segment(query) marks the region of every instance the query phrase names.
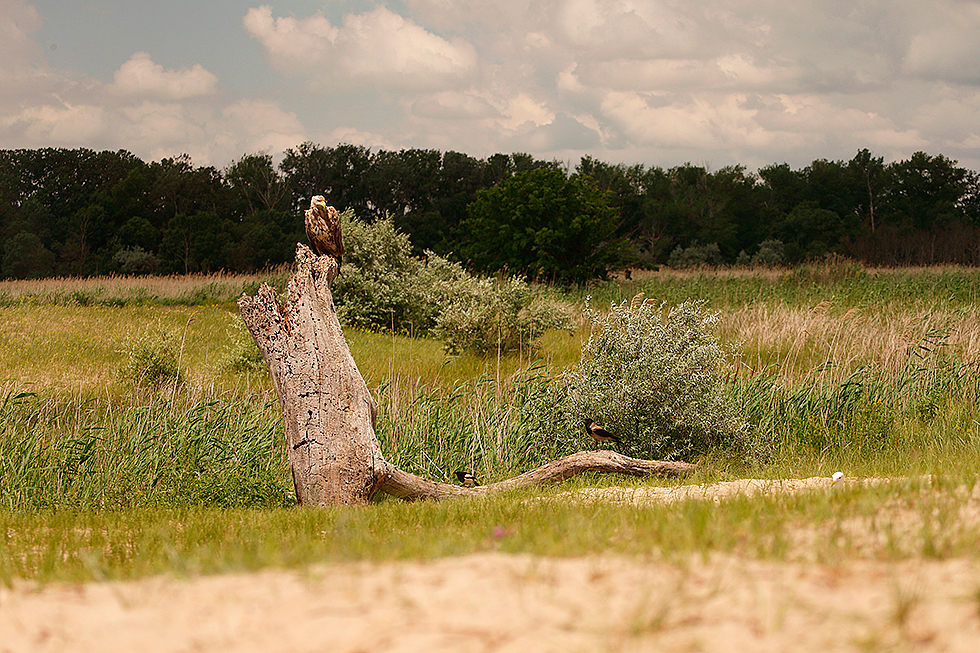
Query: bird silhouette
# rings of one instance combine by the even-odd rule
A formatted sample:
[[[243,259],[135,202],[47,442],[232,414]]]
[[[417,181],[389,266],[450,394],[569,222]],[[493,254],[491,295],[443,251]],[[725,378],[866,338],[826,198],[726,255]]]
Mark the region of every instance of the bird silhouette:
[[[621,442],[620,438],[610,433],[600,426],[594,423],[591,419],[586,418],[582,420],[588,434],[598,443],[601,442],[612,442],[618,444],[622,443]]]

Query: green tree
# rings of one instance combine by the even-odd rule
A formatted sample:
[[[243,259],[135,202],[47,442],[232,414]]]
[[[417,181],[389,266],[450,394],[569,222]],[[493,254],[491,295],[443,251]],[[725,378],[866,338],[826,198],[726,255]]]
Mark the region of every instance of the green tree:
[[[876,229],[876,212],[881,202],[881,197],[886,180],[885,168],[882,157],[874,157],[868,149],[861,149],[848,164],[848,170],[856,187],[860,189],[855,200],[855,208],[872,234]]]
[[[369,215],[368,196],[365,185],[371,162],[370,150],[364,147],[347,144],[341,144],[332,148],[325,148],[310,142],[305,142],[294,148],[287,149],[283,160],[279,166],[290,194],[293,211],[300,212],[309,207],[311,196],[323,195],[327,203],[341,211],[350,208],[360,215]]]
[[[223,245],[229,241],[227,226],[216,214],[208,212],[200,212],[190,215],[178,214],[171,219],[162,234],[161,250],[162,258],[171,271],[184,274],[215,271],[223,267]]]
[[[815,201],[804,201],[797,205],[775,228],[776,235],[785,245],[785,257],[791,262],[797,262],[809,258],[816,258],[834,252],[842,240],[845,233],[845,224],[838,214],[833,211],[819,207]]]
[[[615,211],[609,204],[609,193],[601,191],[589,177],[577,176],[568,177],[558,169],[538,168],[512,176],[495,187],[478,191],[476,200],[469,208],[470,216],[461,226],[469,241],[458,253],[476,269],[491,272],[506,268],[535,278],[552,280],[562,283],[579,283],[595,277],[603,277],[623,260],[625,252],[624,242],[613,237],[618,226]]]
[[[3,259],[3,277],[8,278],[27,278],[47,276],[53,274],[55,258],[54,254],[46,248],[41,240],[36,234],[29,232],[20,232],[5,244]]]
[[[234,192],[247,206],[246,215],[252,215],[261,210],[284,210],[289,206],[288,190],[280,173],[273,167],[271,154],[245,155],[226,169],[224,176]]]
[[[883,209],[885,220],[894,224],[909,223],[917,229],[931,230],[948,226],[965,215],[960,208],[964,198],[968,196],[970,188],[970,171],[956,166],[956,162],[941,155],[933,157],[923,152],[917,152],[909,159],[888,165],[889,188]]]

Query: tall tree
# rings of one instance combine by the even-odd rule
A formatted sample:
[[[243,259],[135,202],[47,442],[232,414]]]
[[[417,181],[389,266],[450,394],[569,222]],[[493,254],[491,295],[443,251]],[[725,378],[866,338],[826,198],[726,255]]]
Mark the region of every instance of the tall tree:
[[[459,254],[476,269],[491,272],[505,268],[537,278],[552,280],[562,283],[579,283],[595,277],[604,277],[611,268],[621,264],[625,245],[613,236],[617,228],[615,211],[609,204],[609,194],[600,190],[590,178],[579,176],[567,177],[560,169],[538,168],[526,172],[518,173],[494,187],[478,191],[476,200],[470,207],[470,216],[460,228],[471,238]]]
[[[366,147],[347,144],[341,144],[332,148],[325,148],[310,142],[305,142],[294,148],[287,149],[280,167],[291,196],[291,211],[300,215],[309,204],[312,196],[323,195],[327,203],[341,210],[351,208],[358,215],[367,217],[368,213],[368,195],[365,184],[371,164],[371,153]]]
[[[876,211],[879,207],[886,180],[883,157],[874,157],[868,149],[863,149],[858,151],[854,158],[848,163],[848,170],[855,184],[861,191],[855,198],[855,209],[862,217],[870,232],[874,233],[876,229]]]
[[[271,154],[252,154],[245,155],[226,169],[224,177],[234,192],[247,206],[246,215],[250,216],[259,211],[286,210],[289,205],[288,190],[282,176],[273,166]]]

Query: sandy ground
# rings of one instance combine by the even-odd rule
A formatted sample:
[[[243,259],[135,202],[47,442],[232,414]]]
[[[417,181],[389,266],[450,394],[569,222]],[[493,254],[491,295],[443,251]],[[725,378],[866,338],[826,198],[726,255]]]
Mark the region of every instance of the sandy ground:
[[[773,496],[848,487],[857,485],[872,486],[904,479],[893,479],[878,477],[844,478],[837,482],[828,477],[813,477],[802,479],[743,479],[706,484],[659,487],[624,487],[588,488],[557,494],[558,499],[593,500],[638,504],[653,502],[664,503],[693,499],[712,501],[716,503],[735,497]],[[921,477],[917,480],[928,482],[929,477]]]
[[[145,651],[343,652],[410,651],[723,651],[980,651],[980,562],[973,560],[918,560],[896,563],[854,559],[836,567],[801,563],[750,560],[720,555],[674,563],[602,555],[569,559],[486,553],[437,561],[341,564],[296,571],[277,570],[181,580],[159,577],[130,582],[35,586],[26,582],[0,589],[0,652]],[[826,479],[808,479],[798,483],[744,482],[717,486],[718,493],[793,491],[820,486]],[[601,490],[610,500],[667,500],[695,491],[708,500],[716,496],[708,486],[693,486],[668,499],[656,496],[661,489],[626,490],[617,488]]]

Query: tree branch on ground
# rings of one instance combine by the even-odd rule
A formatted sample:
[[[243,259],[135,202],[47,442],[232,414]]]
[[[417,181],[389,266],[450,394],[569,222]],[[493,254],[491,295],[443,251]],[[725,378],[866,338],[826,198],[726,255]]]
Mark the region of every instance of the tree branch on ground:
[[[286,303],[280,301],[271,285],[263,285],[254,298],[244,295],[237,302],[246,325],[268,365],[284,416],[288,460],[299,504],[317,506],[367,503],[378,490],[408,500],[471,496],[557,482],[585,472],[675,476],[694,472],[698,466],[682,462],[639,460],[608,450],[580,452],[551,462],[513,478],[488,485],[469,487],[434,482],[404,471],[385,461],[376,436],[377,406],[352,357],[338,320],[329,286],[338,274],[337,262],[331,256],[318,256],[301,243],[296,252],[297,271],[290,278]]]

